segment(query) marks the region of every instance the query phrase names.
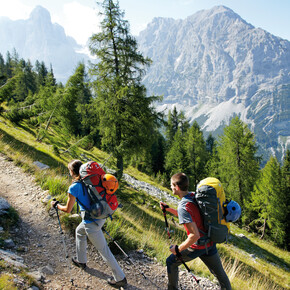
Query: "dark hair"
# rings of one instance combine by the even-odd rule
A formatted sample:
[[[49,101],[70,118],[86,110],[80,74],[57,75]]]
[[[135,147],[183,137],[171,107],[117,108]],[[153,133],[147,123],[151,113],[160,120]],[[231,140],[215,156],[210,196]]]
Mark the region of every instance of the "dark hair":
[[[184,191],[188,191],[189,185],[189,180],[185,173],[175,173],[171,178],[172,183],[174,186],[178,185],[180,189],[180,190]]]
[[[79,170],[81,166],[83,163],[79,160],[72,160],[68,165],[68,169],[72,171],[74,179],[78,179],[80,178],[79,174]]]

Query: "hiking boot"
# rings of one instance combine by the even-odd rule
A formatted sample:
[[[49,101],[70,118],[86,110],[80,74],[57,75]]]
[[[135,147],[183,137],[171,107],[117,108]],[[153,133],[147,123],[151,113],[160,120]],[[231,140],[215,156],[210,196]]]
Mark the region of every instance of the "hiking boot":
[[[86,263],[80,263],[75,259],[77,258],[72,258],[72,261],[74,265],[82,269],[85,269],[86,267]]]
[[[126,276],[124,279],[119,281],[115,281],[113,278],[109,278],[107,281],[109,285],[115,288],[118,288],[125,287],[127,284]]]

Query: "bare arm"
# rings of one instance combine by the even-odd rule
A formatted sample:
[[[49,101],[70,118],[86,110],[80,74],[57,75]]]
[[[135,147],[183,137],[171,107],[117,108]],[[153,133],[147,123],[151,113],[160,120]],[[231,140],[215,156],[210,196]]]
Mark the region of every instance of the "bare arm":
[[[64,212],[69,213],[72,211],[75,201],[76,200],[74,196],[69,193],[68,192],[68,197],[67,202],[65,206],[61,205],[58,202],[57,207],[58,209]],[[52,201],[52,205],[53,207],[53,203]]]
[[[166,211],[173,214],[173,215],[178,216],[177,210],[174,209],[169,207],[168,206],[166,203],[162,202],[160,202],[160,207],[163,211],[164,207]]]
[[[189,234],[186,240],[179,245],[178,248],[180,252],[186,249],[196,242],[200,237],[199,231],[197,227],[195,222],[190,222],[192,223],[185,224],[185,226],[189,232]]]
[[[186,224],[185,225],[185,226],[189,232],[187,239],[181,243],[178,247],[179,252],[183,252],[182,251],[187,249],[188,248],[197,241],[200,237],[199,231],[197,227],[195,222],[191,222]],[[175,245],[170,248],[170,250],[171,252],[176,255],[175,249]]]

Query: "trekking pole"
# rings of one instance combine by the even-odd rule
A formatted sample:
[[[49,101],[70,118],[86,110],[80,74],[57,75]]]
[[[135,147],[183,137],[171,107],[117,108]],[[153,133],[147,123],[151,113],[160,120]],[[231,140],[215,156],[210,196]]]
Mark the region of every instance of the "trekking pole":
[[[136,267],[134,268],[138,270],[138,271],[144,278],[145,279],[149,281],[158,289],[160,289],[160,287],[158,286],[152,281],[137,267],[136,266],[136,265],[129,256],[120,246],[115,240],[108,232],[104,227],[102,228],[103,230],[114,243],[121,251],[129,261],[129,262]]]
[[[104,168],[104,166],[106,163],[110,158],[113,154],[112,152],[109,156],[104,162],[101,167],[102,168]]]
[[[71,270],[70,263],[68,261],[68,255],[66,246],[65,242],[64,233],[62,230],[60,219],[59,217],[57,205],[59,203],[55,198],[52,200],[57,202],[54,204],[54,208],[55,208],[58,220],[60,231],[61,237],[62,235],[62,239],[65,255],[69,270],[70,274],[70,278],[71,276]],[[72,285],[74,285],[73,282],[73,278],[71,278],[70,281]]]
[[[191,275],[194,279],[200,288],[199,282],[200,280],[195,277],[195,276],[184,261],[180,252],[179,253],[178,245],[176,245],[175,248],[176,255],[178,258],[182,263],[185,267],[189,274],[190,273]],[[172,247],[171,245],[170,249]]]
[[[170,233],[167,219],[166,214],[166,208],[170,208],[169,207],[168,205],[164,206],[166,205],[162,205],[162,211],[164,216],[166,229],[168,236],[169,239],[171,239],[171,237]]]

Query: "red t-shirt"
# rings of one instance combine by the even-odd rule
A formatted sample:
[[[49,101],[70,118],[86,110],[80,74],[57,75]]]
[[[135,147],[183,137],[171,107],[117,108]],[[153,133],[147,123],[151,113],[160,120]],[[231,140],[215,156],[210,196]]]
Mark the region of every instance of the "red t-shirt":
[[[189,200],[189,198],[193,196],[193,193],[189,193],[189,194],[181,199],[178,206],[178,211],[179,223],[184,225],[184,226],[188,236],[189,232],[186,226],[187,223],[194,222],[196,223],[198,229],[204,232],[205,232],[205,230],[201,216],[198,208],[194,203]],[[206,245],[202,245],[192,244],[190,247],[194,249],[204,249]],[[213,246],[213,242],[208,242],[207,247]],[[201,237],[205,236],[204,235],[203,233],[199,232]]]

